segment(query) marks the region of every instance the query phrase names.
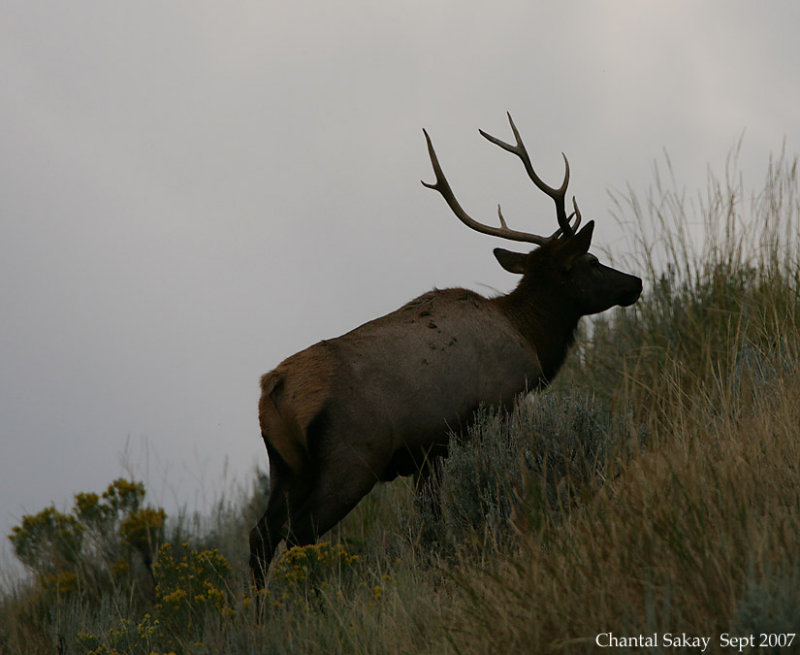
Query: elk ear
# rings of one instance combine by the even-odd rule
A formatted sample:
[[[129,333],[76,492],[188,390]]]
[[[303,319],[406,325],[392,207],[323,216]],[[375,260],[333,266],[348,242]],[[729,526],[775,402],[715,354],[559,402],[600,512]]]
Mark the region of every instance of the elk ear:
[[[500,264],[507,272],[518,274],[524,274],[527,255],[499,248],[494,248],[493,253]]]
[[[594,221],[592,220],[573,237],[569,240],[565,246],[565,265],[567,269],[571,267],[575,260],[587,253],[591,245],[594,226]]]

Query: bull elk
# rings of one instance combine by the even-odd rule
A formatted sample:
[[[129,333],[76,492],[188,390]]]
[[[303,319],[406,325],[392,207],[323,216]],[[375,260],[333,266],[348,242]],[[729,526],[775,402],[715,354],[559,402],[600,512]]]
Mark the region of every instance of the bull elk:
[[[504,270],[523,276],[511,293],[491,298],[460,288],[429,291],[391,313],[371,321],[333,340],[324,340],[289,357],[261,378],[260,425],[269,458],[270,492],[267,510],[250,535],[251,565],[256,586],[262,589],[273,554],[282,538],[290,545],[307,545],[338,523],[378,482],[420,472],[431,457],[445,454],[451,429],[468,426],[480,404],[509,407],[519,394],[541,388],[551,381],[563,363],[580,318],[618,305],[629,306],[637,300],[643,287],[640,278],[604,266],[589,251],[595,222],[590,221],[578,232],[582,216],[573,196],[573,210],[568,216],[564,202],[570,174],[566,155],[564,180],[558,189],[545,184],[534,171],[527,151],[509,113],[514,146],[480,130],[485,139],[520,158],[533,184],[555,201],[558,229],[547,237],[509,229],[498,205],[499,228],[476,221],[463,210],[445,177],[428,133],[424,131],[436,181],[422,184],[439,192],[461,222],[480,233],[539,246],[525,254],[497,248],[493,253]]]

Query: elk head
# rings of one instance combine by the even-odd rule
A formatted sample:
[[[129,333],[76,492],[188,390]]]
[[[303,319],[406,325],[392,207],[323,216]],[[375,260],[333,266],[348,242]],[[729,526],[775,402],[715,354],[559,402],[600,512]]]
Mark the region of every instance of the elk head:
[[[555,202],[558,229],[547,237],[508,228],[499,204],[498,207],[499,227],[490,226],[475,220],[466,213],[456,198],[444,174],[428,133],[424,131],[436,180],[433,184],[422,181],[423,185],[439,192],[455,215],[468,227],[479,232],[504,239],[535,244],[539,247],[526,254],[496,248],[493,253],[504,270],[524,276],[519,285],[507,298],[510,305],[537,300],[550,307],[558,307],[559,316],[567,315],[576,322],[582,316],[601,312],[615,305],[628,306],[637,300],[643,288],[639,278],[616,270],[602,264],[589,252],[595,221],[590,221],[578,231],[582,218],[574,195],[572,199],[573,211],[567,216],[565,198],[570,175],[569,163],[564,153],[565,175],[558,189],[543,182],[534,169],[527,151],[510,114],[508,118],[516,143],[507,143],[481,130],[480,134],[490,142],[519,157],[531,181]]]

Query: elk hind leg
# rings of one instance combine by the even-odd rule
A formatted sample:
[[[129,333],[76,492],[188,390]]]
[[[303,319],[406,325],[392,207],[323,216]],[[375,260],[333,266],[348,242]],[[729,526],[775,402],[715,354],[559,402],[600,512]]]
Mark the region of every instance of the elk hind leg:
[[[256,589],[264,589],[268,568],[281,538],[281,532],[283,525],[286,521],[287,506],[286,497],[283,493],[276,494],[272,492],[270,498],[267,509],[257,524],[250,533],[250,565]],[[274,489],[280,492],[280,484]]]
[[[306,479],[294,475],[282,461],[276,453],[270,453],[270,494],[266,510],[250,534],[250,564],[256,589],[264,588],[268,569],[280,542],[286,535],[289,518],[303,504],[311,490],[311,486]]]
[[[342,520],[373,487],[378,478],[373,472],[363,469],[354,472],[347,466],[330,467],[321,474],[311,493],[299,511],[291,515],[286,545],[299,546],[311,544]]]

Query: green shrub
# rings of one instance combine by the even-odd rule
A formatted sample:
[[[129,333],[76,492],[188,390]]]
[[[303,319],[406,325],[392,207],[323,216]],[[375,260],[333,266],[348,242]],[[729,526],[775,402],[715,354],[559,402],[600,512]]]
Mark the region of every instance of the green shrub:
[[[10,539],[15,554],[33,574],[42,591],[64,593],[79,592],[94,600],[100,597],[106,588],[131,579],[134,554],[138,552],[145,567],[149,569],[154,550],[162,540],[166,516],[163,510],[142,506],[145,490],[142,484],[119,479],[111,484],[101,496],[94,493],[78,493],[70,514],[64,514],[51,506],[37,514],[23,517],[20,525],[13,527]]]
[[[424,495],[417,502],[421,539],[428,545],[437,544],[450,554],[476,548],[479,553],[488,547],[505,548],[519,530],[542,529],[546,523],[555,522],[575,504],[589,499],[605,478],[611,453],[644,439],[644,429],[634,432],[626,414],[612,414],[607,404],[585,392],[546,392],[533,398],[521,401],[510,414],[480,409],[475,424],[463,435],[453,435],[448,458],[443,462],[431,498]]]
[[[797,633],[800,622],[800,563],[795,559],[793,564],[778,566],[774,573],[770,572],[757,577],[751,573],[742,596],[735,611],[735,622],[734,629],[736,633],[745,634],[753,633],[782,634]],[[795,642],[792,649],[775,647],[770,650],[758,650],[765,653],[795,652],[798,646]]]

